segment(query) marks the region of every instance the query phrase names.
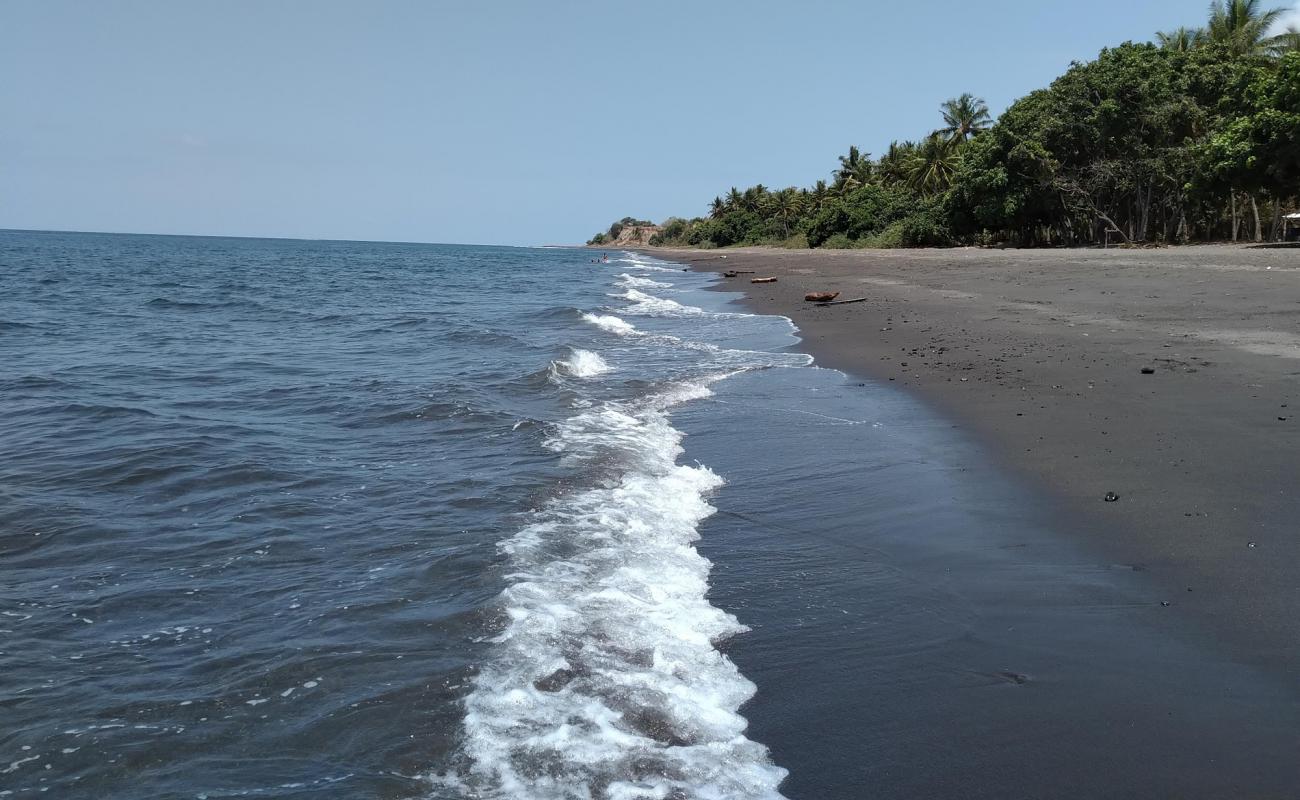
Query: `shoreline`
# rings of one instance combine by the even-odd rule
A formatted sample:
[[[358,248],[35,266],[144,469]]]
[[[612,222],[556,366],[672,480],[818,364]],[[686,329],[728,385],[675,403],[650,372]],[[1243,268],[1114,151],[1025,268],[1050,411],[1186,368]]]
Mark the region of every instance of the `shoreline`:
[[[754,312],[787,316],[800,328],[801,345],[819,364],[899,387],[921,400],[988,449],[1009,472],[1041,491],[1091,552],[1144,573],[1163,596],[1170,625],[1189,623],[1209,631],[1232,659],[1282,676],[1300,674],[1300,543],[1291,532],[1300,507],[1295,487],[1300,401],[1300,259],[1286,249],[1220,245],[1158,250],[1024,250],[791,251],[754,248],[717,251],[655,249],[643,251],[705,272],[750,268],[779,282],[753,286],[746,275],[718,282],[717,291],[745,293],[740,303]],[[841,291],[840,299],[867,297],[865,302],[819,309],[801,299],[809,291]]]

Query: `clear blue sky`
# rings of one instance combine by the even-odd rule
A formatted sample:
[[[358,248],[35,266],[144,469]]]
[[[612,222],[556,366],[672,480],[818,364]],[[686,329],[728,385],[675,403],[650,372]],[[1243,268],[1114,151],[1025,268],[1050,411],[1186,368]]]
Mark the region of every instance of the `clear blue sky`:
[[[827,174],[850,143],[877,154],[891,139],[917,137],[938,125],[937,104],[966,90],[985,97],[995,112],[1103,47],[1205,18],[1205,0],[1094,0],[1085,4],[1018,0],[908,3],[750,0],[645,2],[537,0],[243,2],[0,0],[0,227],[517,244],[577,242],[624,214],[654,218],[704,213],[707,201],[733,184],[804,185]]]

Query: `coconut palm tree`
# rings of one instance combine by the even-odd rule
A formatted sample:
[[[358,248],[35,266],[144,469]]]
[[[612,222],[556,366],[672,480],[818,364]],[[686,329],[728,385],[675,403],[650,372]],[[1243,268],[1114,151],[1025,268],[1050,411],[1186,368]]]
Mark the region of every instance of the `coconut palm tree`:
[[[852,181],[857,187],[871,181],[872,166],[869,153],[863,153],[855,146],[850,146],[848,154],[839,156],[840,167],[833,174],[836,186],[840,187]]]
[[[763,208],[765,199],[768,194],[767,188],[761,184],[745,189],[741,196],[741,200],[739,206],[742,210],[753,212],[760,212]]]
[[[788,238],[790,234],[789,224],[791,220],[797,217],[802,209],[801,198],[797,189],[791,187],[767,195],[765,204],[767,208],[768,216],[775,217],[782,222],[784,238]]]
[[[1270,36],[1268,32],[1286,10],[1281,8],[1263,9],[1260,0],[1214,0],[1210,7],[1210,16],[1204,38],[1208,41],[1222,45],[1235,55],[1259,55],[1273,52],[1278,37]]]
[[[932,195],[946,191],[950,186],[960,160],[959,140],[944,136],[945,131],[936,131],[918,145],[909,160],[907,182],[910,187],[921,194]]]
[[[830,190],[825,180],[818,180],[808,194],[807,200],[810,210],[814,212],[819,211],[824,205],[830,194]]]
[[[964,93],[957,98],[949,99],[939,107],[946,126],[939,131],[948,135],[951,140],[964,142],[970,137],[987,129],[991,123],[991,116],[987,105],[983,99],[975,97],[969,93]]]
[[[1284,32],[1273,37],[1267,48],[1269,54],[1275,57],[1280,57],[1289,52],[1300,52],[1300,29],[1295,26],[1290,26]]]
[[[711,203],[709,215],[711,219],[717,219],[725,215],[728,210],[727,203],[720,197],[715,197]]]
[[[1179,52],[1188,52],[1200,43],[1204,36],[1204,30],[1197,28],[1190,28],[1182,26],[1170,31],[1156,33],[1157,42],[1162,48]]]
[[[725,202],[728,211],[733,211],[741,209],[744,201],[744,197],[742,192],[733,186],[727,194]]]
[[[885,154],[881,157],[877,166],[877,176],[884,184],[893,185],[906,182],[910,171],[910,162],[917,146],[914,142],[908,141],[901,142],[893,141]]]

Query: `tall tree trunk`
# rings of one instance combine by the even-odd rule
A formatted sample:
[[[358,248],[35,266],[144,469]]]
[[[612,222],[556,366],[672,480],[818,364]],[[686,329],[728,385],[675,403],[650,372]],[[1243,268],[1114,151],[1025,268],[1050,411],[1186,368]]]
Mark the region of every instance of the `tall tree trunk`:
[[[1138,237],[1139,241],[1146,241],[1149,229],[1150,215],[1150,206],[1152,189],[1152,185],[1149,184],[1146,191],[1145,198],[1141,197],[1141,191],[1139,188],[1139,196],[1141,204],[1140,230]]]
[[[1234,190],[1231,194],[1231,239],[1234,243],[1238,241],[1238,219],[1237,198]]]
[[[1255,224],[1254,239],[1256,243],[1263,241],[1262,226],[1259,209],[1254,195],[1250,194],[1250,199]]]

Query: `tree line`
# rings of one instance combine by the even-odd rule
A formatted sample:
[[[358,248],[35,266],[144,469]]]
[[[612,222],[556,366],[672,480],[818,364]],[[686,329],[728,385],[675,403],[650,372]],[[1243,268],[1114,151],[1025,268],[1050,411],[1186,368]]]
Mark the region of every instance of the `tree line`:
[[[713,199],[706,216],[667,219],[649,244],[718,247],[745,244],[769,244],[793,247],[886,247],[1005,243],[1020,246],[1082,245],[1105,242],[1158,243],[1276,238],[1283,214],[1300,199],[1300,30],[1269,35],[1283,10],[1262,8],[1260,0],[1215,0],[1203,28],[1158,32],[1154,42],[1125,44],[1103,50],[1094,61],[1075,63],[1049,86],[1016,101],[994,122],[985,101],[966,93],[940,105],[942,125],[924,138],[894,142],[877,159],[851,146],[827,180],[802,188],[736,187]],[[608,241],[603,231],[588,243]]]

